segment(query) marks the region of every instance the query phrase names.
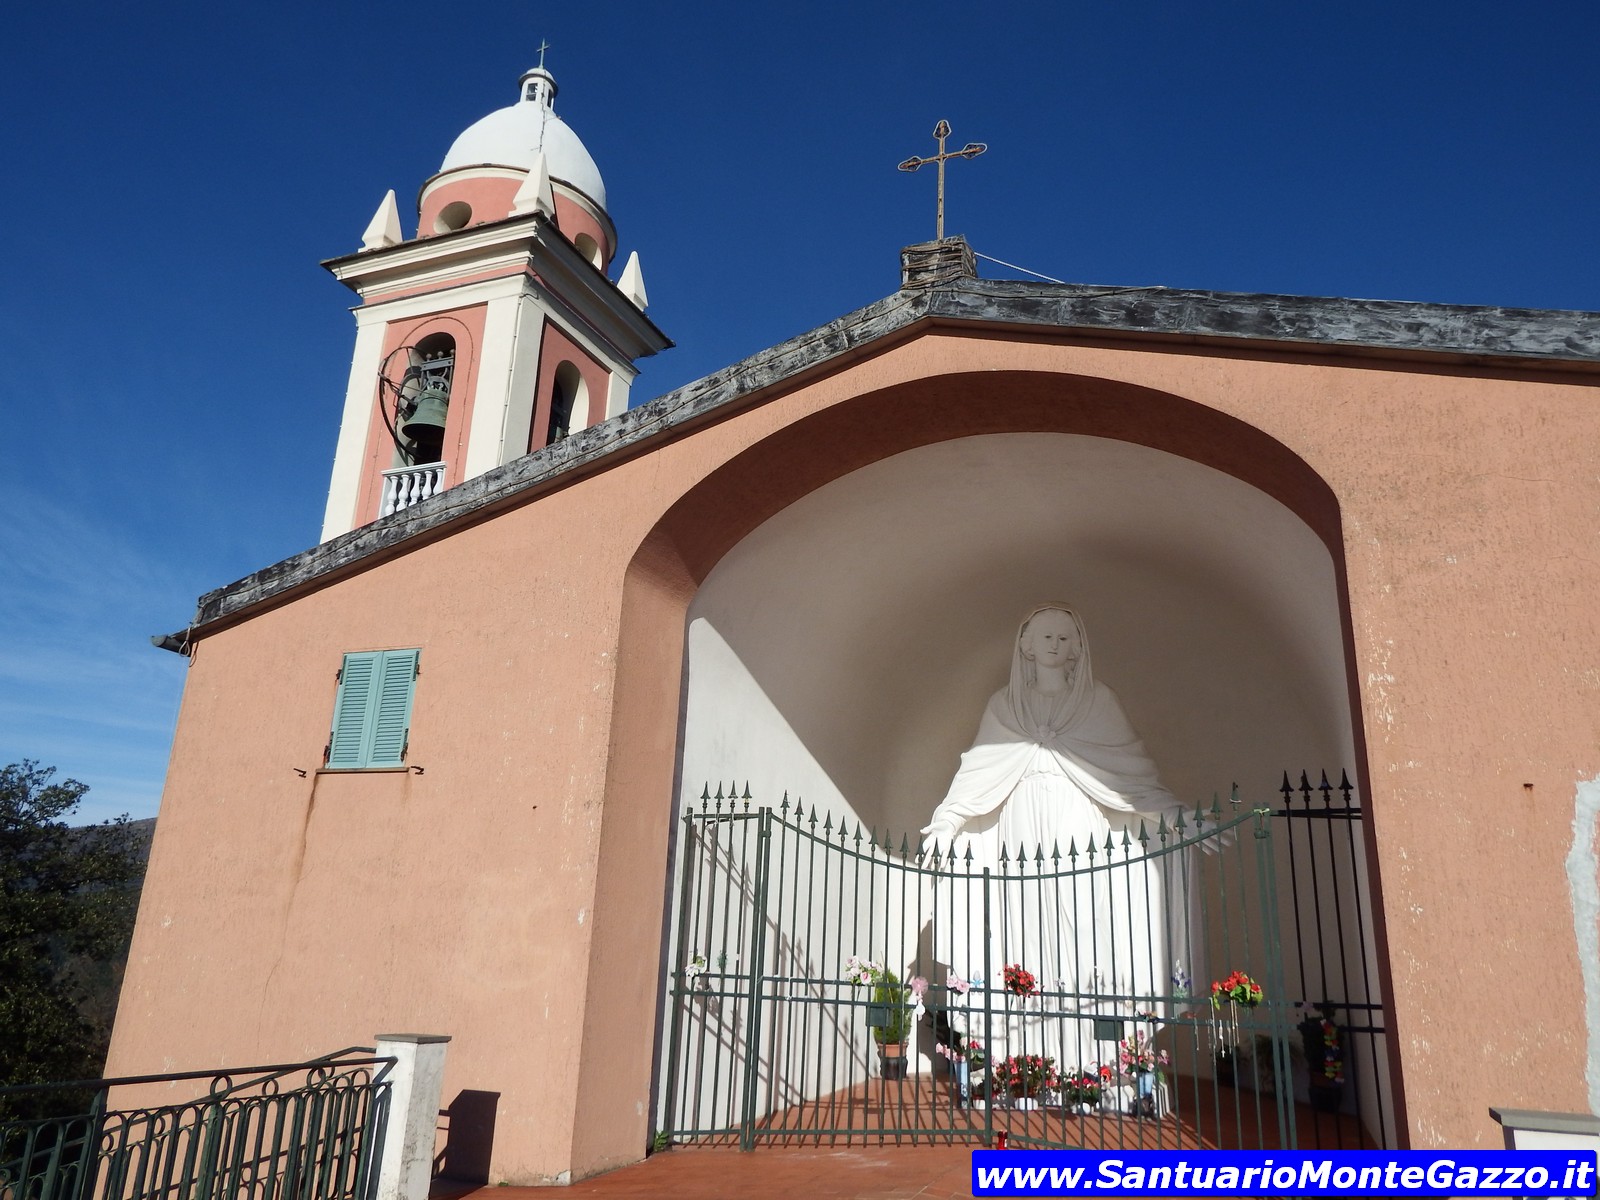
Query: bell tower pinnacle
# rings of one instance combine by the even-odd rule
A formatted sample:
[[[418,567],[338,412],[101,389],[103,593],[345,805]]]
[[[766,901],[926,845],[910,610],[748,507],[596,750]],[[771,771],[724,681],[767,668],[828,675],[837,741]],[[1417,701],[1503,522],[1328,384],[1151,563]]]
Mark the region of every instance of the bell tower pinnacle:
[[[483,117],[460,134],[418,194],[415,236],[405,238],[394,191],[388,193],[362,237],[362,249],[323,264],[359,297],[355,346],[322,534],[323,541],[424,501],[438,492],[623,412],[638,360],[672,344],[644,314],[645,294],[637,253],[630,255],[618,283],[607,276],[618,245],[601,173],[579,138],[555,112],[556,80],[543,64],[545,44],[538,64],[520,75],[516,102]]]

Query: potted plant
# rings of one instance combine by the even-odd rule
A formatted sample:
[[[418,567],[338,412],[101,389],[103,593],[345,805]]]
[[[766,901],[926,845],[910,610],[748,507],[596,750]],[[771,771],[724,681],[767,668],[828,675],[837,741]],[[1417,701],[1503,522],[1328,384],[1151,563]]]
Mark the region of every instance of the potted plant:
[[[905,1044],[917,1018],[923,1010],[922,997],[928,983],[920,977],[913,979],[910,985],[903,984],[892,970],[875,961],[852,955],[846,962],[845,976],[854,984],[870,986],[872,990],[867,1006],[867,1023],[882,1054],[883,1079],[904,1079],[906,1075]]]
[[[906,1075],[905,1044],[914,1024],[908,990],[891,970],[884,968],[873,988],[873,1003],[887,1014],[887,1021],[873,1028],[873,1035],[882,1053],[884,1079],[904,1079]]]
[[[1008,1098],[1013,1106],[1020,1108],[1037,1108],[1047,1093],[1060,1090],[1062,1083],[1053,1058],[1036,1054],[1010,1056],[997,1063],[992,1070],[991,1091]]]
[[[1081,1071],[1067,1075],[1063,1080],[1062,1087],[1064,1104],[1082,1114],[1089,1114],[1098,1109],[1103,1095],[1102,1074],[1098,1071]],[[1107,1073],[1110,1068],[1103,1068]]]

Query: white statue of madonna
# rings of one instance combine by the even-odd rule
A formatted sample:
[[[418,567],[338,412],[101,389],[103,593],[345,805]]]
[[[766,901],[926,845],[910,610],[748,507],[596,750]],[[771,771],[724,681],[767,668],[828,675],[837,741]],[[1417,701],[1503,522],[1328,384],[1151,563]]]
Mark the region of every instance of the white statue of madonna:
[[[1174,959],[1187,959],[1188,854],[1156,855],[1162,847],[1154,832],[1162,815],[1170,828],[1179,808],[1111,690],[1094,679],[1082,620],[1064,604],[1044,604],[1026,615],[1014,644],[1009,683],[989,700],[972,746],[923,833],[958,877],[934,905],[934,954],[954,973],[974,981],[985,978],[982,881],[959,878],[991,870],[987,986],[1004,990],[1003,968],[1014,963],[1035,977],[1041,996],[995,1002],[994,1044],[987,1047],[992,1062],[1012,1054],[1048,1054],[1062,1071],[1116,1061],[1116,1044],[1096,1041],[1093,1015],[1127,1020],[1160,1007],[1148,998],[1170,994]],[[973,1012],[981,1002],[969,995],[968,1035],[983,1039]],[[1150,835],[1147,861],[1137,841],[1141,819]],[[1124,830],[1135,841],[1124,850]]]

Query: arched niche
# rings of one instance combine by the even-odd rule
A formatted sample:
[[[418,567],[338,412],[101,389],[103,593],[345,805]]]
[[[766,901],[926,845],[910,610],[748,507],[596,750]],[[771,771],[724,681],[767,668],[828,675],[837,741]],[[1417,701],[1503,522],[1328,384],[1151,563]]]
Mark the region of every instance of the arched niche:
[[[1252,801],[1267,800],[1283,769],[1351,764],[1354,754],[1337,573],[1328,548],[1299,516],[1261,490],[1211,466],[1147,446],[1082,433],[1019,432],[966,436],[909,449],[835,479],[766,519],[720,558],[690,604],[681,773],[685,794],[697,795],[703,781],[747,780],[763,800],[787,793],[873,827],[913,836],[939,801],[991,693],[1004,682],[1018,619],[1032,603],[1054,599],[1076,606],[1087,622],[1096,676],[1116,690],[1175,794],[1193,804],[1239,781]]]
[[[1098,676],[1118,691],[1174,790],[1188,797],[1241,782],[1260,801],[1284,766],[1347,765],[1364,785],[1364,741],[1357,719],[1339,506],[1329,486],[1288,446],[1235,417],[1179,396],[1104,378],[1045,372],[985,371],[927,378],[864,393],[783,425],[710,471],[662,515],[630,561],[623,587],[599,889],[660,914],[660,925],[630,922],[596,930],[595,963],[664,956],[672,890],[673,813],[707,781],[749,780],[760,801],[775,802],[784,788],[855,812],[869,824],[913,832],[932,810],[974,731],[985,697],[1003,681],[1010,640],[1024,608],[1040,599],[1066,600],[1085,611]],[[1380,916],[1369,952],[1383,957]]]

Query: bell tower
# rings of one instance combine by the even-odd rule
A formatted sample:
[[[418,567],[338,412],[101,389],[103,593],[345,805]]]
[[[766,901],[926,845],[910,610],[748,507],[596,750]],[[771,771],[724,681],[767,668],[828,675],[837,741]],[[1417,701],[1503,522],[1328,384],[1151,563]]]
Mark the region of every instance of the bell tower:
[[[355,252],[323,264],[357,295],[356,339],[321,540],[419,503],[438,492],[622,412],[637,371],[635,361],[673,344],[644,314],[647,300],[636,252],[614,283],[607,274],[618,247],[600,172],[582,142],[554,111],[557,82],[542,63],[521,75],[516,102],[481,119],[461,133],[418,195],[416,235],[404,237],[394,190],[387,193]]]

